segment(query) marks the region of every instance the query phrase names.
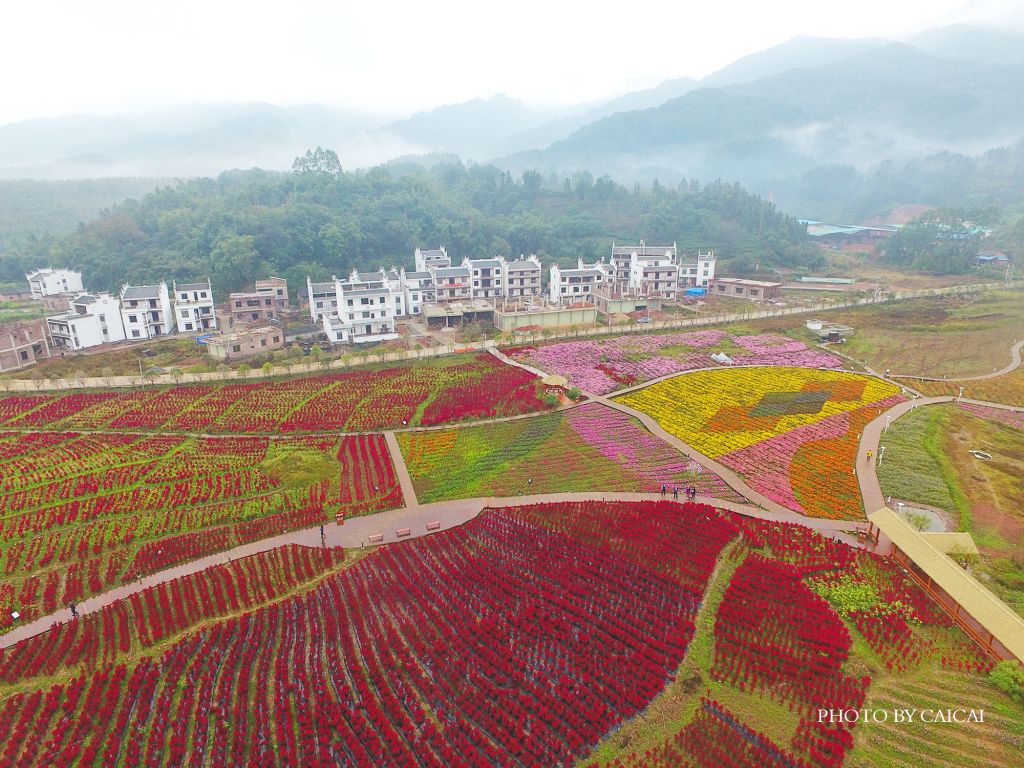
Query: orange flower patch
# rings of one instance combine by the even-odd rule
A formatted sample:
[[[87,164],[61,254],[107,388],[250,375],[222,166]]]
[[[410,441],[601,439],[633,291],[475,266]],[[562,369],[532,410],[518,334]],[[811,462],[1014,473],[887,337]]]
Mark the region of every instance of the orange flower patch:
[[[710,432],[720,433],[729,432],[738,432],[758,430],[775,430],[782,415],[750,416],[750,408],[733,406],[721,408],[708,420],[706,428]]]

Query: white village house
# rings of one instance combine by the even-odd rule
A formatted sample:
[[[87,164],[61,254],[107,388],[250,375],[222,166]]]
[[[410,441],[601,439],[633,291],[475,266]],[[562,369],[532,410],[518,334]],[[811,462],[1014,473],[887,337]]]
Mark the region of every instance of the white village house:
[[[200,332],[216,330],[217,322],[213,297],[212,287],[208,278],[206,283],[193,283],[181,284],[173,283],[174,306],[174,312],[176,316],[176,325],[181,332]]]
[[[119,300],[108,293],[83,294],[72,299],[70,308],[67,312],[47,317],[48,330],[54,349],[76,351],[109,342],[121,341],[126,338],[121,316]]]
[[[601,260],[588,264],[584,262],[582,258],[578,258],[577,266],[562,268],[555,264],[550,267],[549,276],[549,298],[552,303],[565,304],[583,302],[592,303],[594,289],[606,285],[612,280],[613,268]]]
[[[159,284],[134,286],[125,283],[120,290],[121,314],[126,339],[145,339],[172,334],[176,327],[174,314],[172,310],[170,295],[166,282],[162,280]]]
[[[42,268],[26,275],[32,294],[32,298],[38,300],[48,296],[64,294],[78,294],[84,291],[82,273],[74,270],[59,268]]]

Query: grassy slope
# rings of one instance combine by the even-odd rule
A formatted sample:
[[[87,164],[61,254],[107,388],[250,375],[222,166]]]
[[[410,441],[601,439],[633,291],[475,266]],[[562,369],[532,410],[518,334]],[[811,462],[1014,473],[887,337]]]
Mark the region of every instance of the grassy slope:
[[[1020,533],[1024,518],[1024,432],[970,415],[950,403],[916,409],[892,424],[881,442],[888,447],[879,475],[883,493],[896,499],[919,502],[938,507],[954,515],[958,522],[958,529],[972,533],[983,555],[976,571],[996,594],[1024,615],[1024,538]],[[967,451],[978,447],[993,454],[995,460],[988,462],[973,459]]]
[[[865,703],[865,709],[915,708],[920,709],[980,709],[985,711],[985,723],[874,723],[858,726],[855,730],[855,749],[849,754],[845,764],[846,768],[918,768],[922,766],[1009,768],[1021,765],[1024,760],[1024,706],[1001,693],[984,676],[959,673],[933,664],[905,673],[874,680]]]
[[[1009,349],[1024,331],[1024,295],[1015,291],[990,291],[978,299],[925,299],[893,305],[832,313],[828,319],[852,325],[856,329],[844,351],[859,359],[865,359],[876,371],[890,368],[895,372],[940,377],[979,375],[1001,368],[1010,362]]]
[[[941,406],[930,406],[915,409],[891,424],[882,436],[880,444],[886,447],[885,455],[877,471],[883,494],[903,501],[914,501],[938,507],[951,512],[967,513],[966,502],[960,493],[955,500],[956,487],[954,480],[942,461],[939,437],[949,410]]]

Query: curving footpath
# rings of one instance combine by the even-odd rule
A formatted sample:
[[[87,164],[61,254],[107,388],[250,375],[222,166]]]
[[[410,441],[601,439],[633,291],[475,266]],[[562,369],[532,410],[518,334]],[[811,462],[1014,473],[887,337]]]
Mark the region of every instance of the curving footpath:
[[[339,525],[324,525],[324,540],[320,540],[320,526],[290,532],[247,544],[154,573],[133,582],[76,603],[80,615],[92,612],[144,590],[230,561],[291,544],[313,547],[323,546],[356,549],[418,538],[459,526],[473,519],[485,509],[544,503],[598,500],[619,501],[648,501],[661,499],[660,494],[583,492],[502,497],[476,498],[410,506],[350,519]],[[807,518],[792,512],[782,515],[749,506],[698,495],[696,501],[762,520],[800,523],[826,535],[856,545],[860,543],[854,534],[865,527],[855,522]],[[22,625],[0,636],[0,649],[9,647],[23,640],[46,631],[70,618],[68,608]]]

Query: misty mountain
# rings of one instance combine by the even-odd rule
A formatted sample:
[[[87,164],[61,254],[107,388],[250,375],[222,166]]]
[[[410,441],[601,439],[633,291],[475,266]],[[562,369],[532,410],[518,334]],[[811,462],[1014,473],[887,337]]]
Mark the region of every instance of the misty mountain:
[[[992,148],[1010,145],[1024,135],[1024,65],[939,57],[907,44],[848,41],[804,40],[785,45],[782,54],[747,57],[764,62],[767,70],[786,61],[822,61],[826,63],[798,67],[749,81],[716,88],[702,87],[655,108],[621,113],[593,122],[547,148],[521,153],[498,161],[514,170],[535,168],[546,174],[586,170],[596,175],[606,173],[620,180],[638,179],[673,184],[684,178],[737,180],[762,194],[773,195],[783,209],[810,216],[814,201],[800,196],[794,180],[822,166],[841,166],[857,174],[887,163],[902,163],[943,152],[978,155]],[[947,30],[942,37],[947,50],[963,50],[971,42],[984,45],[983,29]],[[754,71],[748,61],[717,77],[727,80]],[[1005,41],[1007,33],[993,33],[993,45]]]
[[[795,69],[828,66],[857,55],[867,53],[887,43],[879,38],[860,39],[848,39],[799,36],[782,44],[745,56],[700,80],[699,87],[720,87],[749,82],[776,75]]]
[[[998,29],[980,28],[962,24],[933,29],[917,34],[908,41],[910,45],[930,55],[948,59],[979,62],[991,64],[1024,64],[1024,37],[1019,33]]]
[[[381,118],[326,108],[318,105],[285,107],[256,103],[186,107],[133,115],[105,116],[73,116],[25,121],[0,126],[0,178],[29,178],[46,179],[151,176],[181,177],[218,174],[223,168],[260,166],[287,169],[294,157],[315,145],[337,146],[343,163],[359,167],[411,149],[407,146],[369,136],[368,131],[383,122]]]
[[[422,148],[424,152],[457,154],[466,159],[482,160],[502,152],[511,137],[537,128],[564,116],[568,110],[538,109],[528,107],[520,101],[499,93],[488,99],[474,99],[467,102],[443,106],[430,111],[417,113],[408,118],[391,123],[378,131],[379,135],[394,136],[407,143]]]

